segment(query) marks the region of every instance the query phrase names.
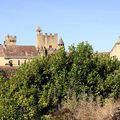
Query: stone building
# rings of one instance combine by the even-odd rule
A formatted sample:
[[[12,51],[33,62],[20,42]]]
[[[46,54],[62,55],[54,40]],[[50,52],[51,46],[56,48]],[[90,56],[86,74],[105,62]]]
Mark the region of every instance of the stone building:
[[[47,50],[47,54],[50,54],[56,51],[61,47],[64,46],[64,43],[61,37],[58,41],[58,34],[56,33],[54,34],[50,33],[49,36],[46,32],[45,35],[40,28],[39,26],[36,30],[36,48],[39,52],[40,55],[43,55],[45,50],[46,52]]]
[[[110,56],[118,59],[119,61],[120,59],[120,36],[119,36],[117,41],[113,47],[110,53]]]
[[[34,46],[29,46],[31,45],[26,46],[20,45],[16,45],[16,38],[17,40],[16,36],[12,36],[8,35],[5,37],[4,45],[0,44],[0,66],[19,66],[24,63],[25,63],[38,56],[38,55],[42,56],[44,55],[51,54],[56,51],[61,47],[65,45],[64,44],[62,38],[59,40],[58,41],[58,37],[57,33],[53,35],[52,34],[48,35],[47,34],[46,32],[44,35],[39,27],[36,30],[36,45]]]

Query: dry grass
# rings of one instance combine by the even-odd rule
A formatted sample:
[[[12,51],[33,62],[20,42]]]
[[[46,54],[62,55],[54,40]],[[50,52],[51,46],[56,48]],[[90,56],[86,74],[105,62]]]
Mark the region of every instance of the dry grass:
[[[76,97],[74,95],[70,98],[67,98],[63,103],[63,108],[67,108],[73,113],[74,117],[78,120],[112,120],[112,117],[114,112],[116,108],[116,107],[120,106],[120,101],[115,102],[111,99],[107,99],[104,103],[104,105],[102,104],[101,103],[100,97],[98,97],[97,102],[94,102],[91,96],[90,98],[86,100],[86,98],[84,95],[81,100],[77,101],[76,102]]]

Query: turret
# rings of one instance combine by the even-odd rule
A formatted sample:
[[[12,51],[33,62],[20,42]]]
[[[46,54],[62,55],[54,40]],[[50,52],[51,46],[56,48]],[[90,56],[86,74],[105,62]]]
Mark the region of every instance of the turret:
[[[5,39],[4,44],[5,46],[9,46],[16,45],[16,36],[7,35],[6,37],[5,35]]]
[[[37,27],[36,32],[36,48],[38,49],[42,49],[43,47],[43,35],[42,31],[40,27]]]
[[[64,43],[62,38],[60,38],[58,44],[58,49],[61,49],[59,48],[64,47]]]
[[[38,26],[36,30],[37,34],[38,33],[42,32],[41,28]]]

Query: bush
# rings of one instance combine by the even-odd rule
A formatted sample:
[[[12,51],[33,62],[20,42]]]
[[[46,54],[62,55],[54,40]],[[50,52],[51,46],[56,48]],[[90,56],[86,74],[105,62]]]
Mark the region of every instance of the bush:
[[[24,120],[31,119],[36,120],[45,119],[49,119],[49,113],[53,112],[58,111],[59,107],[61,107],[61,101],[66,98],[67,94],[69,97],[73,96],[73,90],[75,95],[75,102],[71,109],[69,108],[71,112],[75,112],[71,110],[76,110],[76,106],[79,106],[80,103],[83,105],[88,106],[88,111],[87,115],[94,113],[89,113],[96,110],[91,110],[91,105],[96,108],[93,103],[86,102],[78,102],[81,98],[81,94],[83,93],[88,96],[92,95],[94,101],[97,96],[101,96],[102,101],[103,101],[110,96],[113,98],[118,99],[120,94],[120,79],[119,81],[120,62],[115,59],[111,59],[108,55],[99,54],[94,52],[91,46],[87,42],[83,42],[75,46],[69,47],[69,51],[67,54],[63,48],[54,54],[47,57],[37,58],[28,63],[23,65],[16,71],[15,75],[11,77],[8,81],[2,82],[0,92],[0,117],[6,119],[12,120],[13,119]],[[72,103],[69,104],[72,105]],[[84,119],[84,113],[83,116]],[[84,110],[86,109],[81,109]]]

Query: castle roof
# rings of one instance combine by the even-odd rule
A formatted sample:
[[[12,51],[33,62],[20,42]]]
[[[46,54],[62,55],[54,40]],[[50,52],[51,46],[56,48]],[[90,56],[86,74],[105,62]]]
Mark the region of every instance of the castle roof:
[[[6,47],[0,46],[0,54],[1,58],[2,56],[6,58],[20,58],[18,59],[22,58],[24,59],[25,58],[33,58],[37,56],[38,56],[38,52],[35,47],[36,46],[24,46],[18,45],[15,45],[11,46],[4,46]]]
[[[60,37],[58,45],[59,44],[60,45],[64,45],[63,39],[61,38]]]
[[[36,30],[36,32],[42,32],[42,29],[38,26]]]

